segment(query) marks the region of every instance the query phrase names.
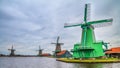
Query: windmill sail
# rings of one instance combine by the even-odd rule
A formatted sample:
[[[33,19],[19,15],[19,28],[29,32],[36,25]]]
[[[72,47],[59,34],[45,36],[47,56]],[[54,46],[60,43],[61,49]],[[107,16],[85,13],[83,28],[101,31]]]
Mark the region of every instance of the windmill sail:
[[[65,23],[64,25],[65,29],[67,27],[79,26],[83,25],[80,23]]]
[[[99,28],[97,27],[102,27],[112,25],[112,23],[113,19],[111,18],[109,19],[101,20],[88,22],[88,24],[92,24],[92,26],[96,27]],[[97,23],[97,24],[96,25],[96,23]]]
[[[90,19],[91,13],[91,4],[87,4],[87,21],[91,20]]]
[[[90,20],[90,9],[91,5],[89,4],[85,4],[85,8],[84,19],[85,23]]]
[[[53,44],[58,44],[63,45],[65,43],[59,43],[59,39],[60,37],[58,35],[56,42],[57,43],[50,43]]]
[[[59,42],[59,35],[57,39],[57,45]]]

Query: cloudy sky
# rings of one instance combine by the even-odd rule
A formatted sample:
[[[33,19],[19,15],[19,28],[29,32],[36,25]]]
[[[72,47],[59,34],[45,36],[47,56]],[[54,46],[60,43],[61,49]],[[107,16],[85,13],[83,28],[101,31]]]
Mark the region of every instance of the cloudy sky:
[[[16,50],[16,54],[30,54],[34,55],[37,54],[38,46],[40,45],[43,50],[44,48],[44,53],[48,52],[51,53],[55,49],[55,45],[51,44],[51,42],[56,42],[57,35],[58,36],[60,36],[60,42],[64,43],[64,46],[63,44],[62,49],[67,49],[69,50],[73,48],[74,43],[80,42],[81,38],[81,29],[80,27],[64,28],[64,23],[80,23],[83,21],[84,9],[84,5],[87,3],[91,3],[91,13],[90,18],[91,16],[91,21],[94,20],[98,20],[102,19],[113,18],[113,24],[110,26],[98,28],[95,29],[96,40],[103,40],[106,42],[110,42],[110,44],[111,46],[108,47],[115,47],[120,46],[120,27],[119,29],[120,23],[120,17],[119,12],[120,14],[120,7],[119,9],[120,3],[120,1],[118,0],[114,1],[116,0],[0,0],[0,54],[9,54],[9,52],[7,49],[11,48],[12,44]]]

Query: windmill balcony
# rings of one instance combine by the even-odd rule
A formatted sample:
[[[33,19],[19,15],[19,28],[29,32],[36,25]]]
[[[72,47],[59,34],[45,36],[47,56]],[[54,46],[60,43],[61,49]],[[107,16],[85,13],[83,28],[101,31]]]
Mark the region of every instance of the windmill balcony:
[[[71,52],[79,51],[90,50],[94,50],[94,48],[86,46],[83,46],[75,49],[71,49]]]

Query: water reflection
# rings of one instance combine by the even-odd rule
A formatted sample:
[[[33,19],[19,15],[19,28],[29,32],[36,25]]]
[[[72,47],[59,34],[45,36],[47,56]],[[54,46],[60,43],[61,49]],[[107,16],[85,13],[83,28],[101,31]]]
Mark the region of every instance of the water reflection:
[[[87,63],[83,63],[81,64],[74,64],[74,68],[103,68],[103,64],[97,63],[92,63],[94,64],[90,63],[86,64]]]
[[[56,68],[62,68],[62,63],[61,63],[57,61],[55,64],[56,66]]]
[[[55,58],[51,58],[39,57],[0,57],[0,68],[120,68],[120,63],[102,63],[104,64],[100,63],[92,63],[94,64],[90,63],[92,64],[82,63],[67,63],[58,61],[57,62]]]

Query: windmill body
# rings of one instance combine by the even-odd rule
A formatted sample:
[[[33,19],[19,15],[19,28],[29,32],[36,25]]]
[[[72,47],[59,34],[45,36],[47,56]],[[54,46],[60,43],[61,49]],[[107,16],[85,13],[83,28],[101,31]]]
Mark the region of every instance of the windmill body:
[[[78,43],[74,44],[74,48],[72,50],[74,59],[75,58],[88,58],[99,57],[104,56],[104,52],[102,47],[103,45],[103,41],[98,41],[100,42],[96,41],[94,31],[94,25],[99,24],[97,25],[105,23],[110,23],[114,20],[112,19],[107,19],[95,21],[89,21],[91,22],[86,21],[88,20],[88,14],[89,16],[88,12],[90,11],[89,8],[90,8],[88,3],[87,5],[86,3],[85,7],[84,22],[79,24],[75,24],[69,25],[71,24],[65,24],[64,28],[65,27],[66,28],[67,27],[71,27],[80,26],[82,28],[82,32],[81,43]]]
[[[56,50],[56,52],[60,52],[61,50],[61,45],[60,44],[56,44],[55,52]]]
[[[42,50],[39,50],[38,56],[39,54],[39,56],[42,55]]]

